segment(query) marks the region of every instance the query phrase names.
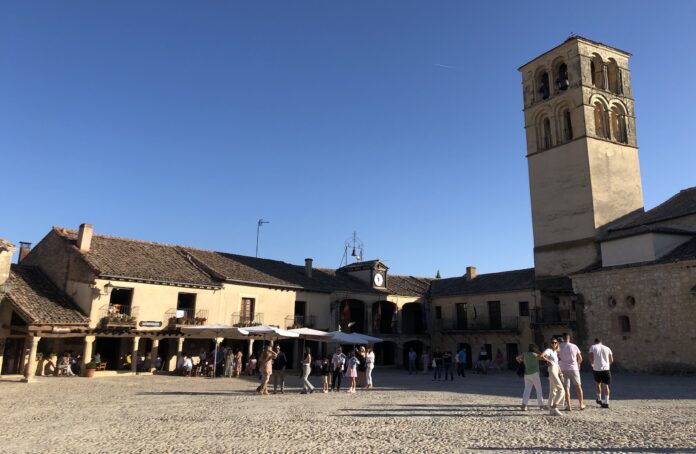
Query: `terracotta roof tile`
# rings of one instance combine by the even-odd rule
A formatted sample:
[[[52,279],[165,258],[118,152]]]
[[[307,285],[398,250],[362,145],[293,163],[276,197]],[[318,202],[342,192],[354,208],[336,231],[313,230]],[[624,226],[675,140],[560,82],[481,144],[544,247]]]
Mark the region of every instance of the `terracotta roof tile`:
[[[71,299],[61,291],[41,272],[39,268],[19,265],[12,265],[9,281],[11,287],[6,297],[25,320],[31,324],[87,325],[88,319]]]
[[[141,280],[163,283],[199,286],[220,286],[218,282],[186,258],[177,246],[94,234],[89,252],[79,252],[85,260],[100,276],[107,277]],[[65,239],[74,244],[77,238],[77,231],[57,228],[54,230]]]

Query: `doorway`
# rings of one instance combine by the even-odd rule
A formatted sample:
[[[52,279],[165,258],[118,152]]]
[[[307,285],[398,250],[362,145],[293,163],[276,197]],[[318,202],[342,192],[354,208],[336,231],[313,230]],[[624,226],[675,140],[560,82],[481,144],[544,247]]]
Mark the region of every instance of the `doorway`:
[[[519,353],[518,344],[514,343],[506,343],[506,350],[507,366],[509,370],[516,370],[517,366],[517,362],[516,359]]]

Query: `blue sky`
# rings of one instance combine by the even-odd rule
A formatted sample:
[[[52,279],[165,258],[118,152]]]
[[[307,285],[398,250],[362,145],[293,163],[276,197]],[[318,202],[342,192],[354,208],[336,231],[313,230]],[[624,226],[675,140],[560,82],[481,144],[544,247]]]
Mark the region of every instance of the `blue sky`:
[[[0,6],[0,160],[3,172],[0,236],[14,242],[38,242],[54,225],[76,228],[80,223],[91,222],[98,233],[253,255],[259,217],[272,221],[261,230],[260,256],[298,263],[311,256],[319,267],[337,267],[345,241],[355,229],[366,246],[366,258],[381,258],[398,274],[457,276],[470,264],[486,273],[532,266],[532,237],[519,66],[562,42],[573,32],[634,53],[631,66],[645,203],[651,208],[679,190],[695,185],[695,127],[696,2],[610,2],[602,13],[568,4],[544,7],[526,2],[325,1],[65,2],[4,1]]]

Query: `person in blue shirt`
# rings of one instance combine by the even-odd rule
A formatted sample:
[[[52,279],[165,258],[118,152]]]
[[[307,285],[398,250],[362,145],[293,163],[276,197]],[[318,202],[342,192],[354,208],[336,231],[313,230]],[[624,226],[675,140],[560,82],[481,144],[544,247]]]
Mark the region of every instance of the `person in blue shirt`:
[[[458,364],[457,365],[457,372],[458,376],[465,377],[466,357],[466,352],[464,348],[461,348],[457,355]]]

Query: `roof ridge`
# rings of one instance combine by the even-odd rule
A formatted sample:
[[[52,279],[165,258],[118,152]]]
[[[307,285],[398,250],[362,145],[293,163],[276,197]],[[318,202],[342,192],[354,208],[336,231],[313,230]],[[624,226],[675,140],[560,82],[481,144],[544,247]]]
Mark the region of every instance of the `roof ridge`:
[[[517,272],[528,271],[534,271],[535,269],[534,267],[530,267],[528,268],[520,269],[494,272],[479,274],[473,279],[471,280],[474,280],[480,277],[485,276],[497,275],[501,274]],[[438,281],[440,281],[452,279],[461,279],[467,277],[465,276],[454,276],[456,277],[451,277],[438,279]]]

